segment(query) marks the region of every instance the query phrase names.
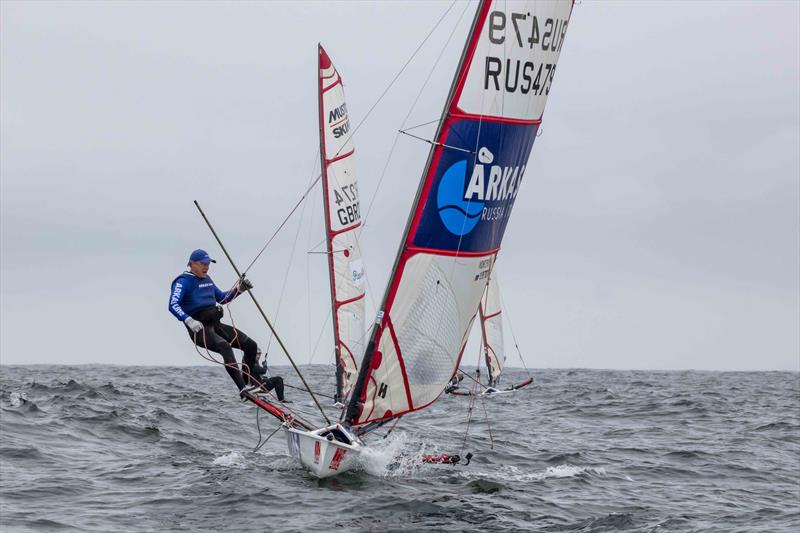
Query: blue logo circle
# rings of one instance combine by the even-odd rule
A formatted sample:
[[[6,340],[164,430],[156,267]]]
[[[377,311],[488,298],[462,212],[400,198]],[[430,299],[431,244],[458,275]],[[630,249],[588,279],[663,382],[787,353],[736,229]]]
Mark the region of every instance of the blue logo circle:
[[[465,235],[472,231],[479,222],[484,202],[476,200],[472,201],[464,199],[465,184],[467,165],[467,160],[462,160],[454,164],[446,170],[440,181],[437,193],[437,205],[440,218],[447,230],[456,235],[461,236]]]

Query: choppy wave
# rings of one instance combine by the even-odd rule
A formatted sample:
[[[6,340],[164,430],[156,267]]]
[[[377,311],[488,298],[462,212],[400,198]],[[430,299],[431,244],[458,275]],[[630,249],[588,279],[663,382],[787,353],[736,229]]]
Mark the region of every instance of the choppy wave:
[[[457,531],[682,531],[693,530],[800,531],[800,378],[791,373],[637,372],[558,370],[536,372],[537,384],[510,395],[482,400],[474,412],[466,435],[468,398],[447,397],[422,414],[408,415],[388,437],[376,430],[356,471],[328,480],[314,480],[288,456],[283,432],[276,432],[257,453],[253,449],[276,428],[274,421],[239,401],[227,376],[217,368],[57,367],[1,367],[0,372],[0,524],[2,531],[72,529],[105,531],[232,530]],[[469,466],[421,464],[422,453],[467,454],[475,454]],[[329,366],[304,368],[314,387],[331,391],[334,377]],[[313,414],[313,404],[290,388],[298,409]],[[512,383],[528,376],[513,369],[506,378]]]
[[[244,456],[239,452],[233,451],[215,458],[212,463],[214,466],[229,467],[242,467],[246,466]]]

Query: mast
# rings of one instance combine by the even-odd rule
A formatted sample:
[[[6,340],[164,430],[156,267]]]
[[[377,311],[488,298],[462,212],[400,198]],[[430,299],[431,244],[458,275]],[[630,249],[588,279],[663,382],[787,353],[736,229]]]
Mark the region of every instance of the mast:
[[[344,419],[353,425],[380,423],[430,405],[440,396],[459,363],[507,225],[542,116],[572,7],[571,1],[536,2],[532,0],[513,2],[483,0],[478,6],[423,172],[379,312],[370,338]]]
[[[499,285],[497,281],[496,266],[493,266],[484,296],[479,307],[484,360],[486,365],[489,378],[489,386],[494,388],[498,385],[500,376],[505,366],[505,360],[502,313],[499,295]]]
[[[425,183],[425,177],[429,172],[435,152],[435,146],[432,146],[425,165],[406,224],[395,259],[385,293],[369,339],[356,383],[345,413],[345,421],[352,424],[359,412],[361,404],[359,397],[364,388],[367,373],[371,365],[377,337],[384,325],[386,317],[384,313],[392,291],[392,285],[391,280],[395,279],[402,259],[405,246],[422,194]],[[468,38],[466,41],[460,57],[458,66],[450,88],[447,100],[437,125],[436,133],[434,138],[439,139],[457,86],[458,74],[462,69],[479,21],[483,5],[480,4],[472,21]]]
[[[350,124],[341,78],[321,44],[318,47],[318,99],[320,146],[325,227],[336,371],[336,384],[335,401],[343,402],[356,379],[357,363],[353,353],[360,353],[363,346],[364,300],[364,276],[360,250],[355,231],[361,224],[360,205],[354,166],[354,149],[348,135]]]
[[[324,128],[325,124],[323,97],[323,57],[327,57],[320,43],[318,43],[318,100],[319,134],[323,198],[326,230],[326,243],[331,307],[336,368],[336,381],[335,402],[341,402],[342,386],[342,367],[339,355],[339,336],[335,300],[335,283],[333,265],[333,254],[330,221],[330,214],[328,194],[327,164],[326,157]]]

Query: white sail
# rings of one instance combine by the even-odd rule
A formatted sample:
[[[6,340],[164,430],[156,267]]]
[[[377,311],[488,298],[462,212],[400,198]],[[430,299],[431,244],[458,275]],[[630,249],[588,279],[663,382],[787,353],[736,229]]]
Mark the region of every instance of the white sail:
[[[364,302],[365,288],[362,258],[355,230],[361,225],[361,217],[358,188],[354,164],[354,149],[350,139],[350,124],[341,77],[333,65],[324,49],[319,45],[319,110],[320,140],[328,259],[337,372],[336,401],[344,401],[352,389],[358,374],[358,362],[364,351]]]
[[[484,358],[489,376],[489,387],[496,387],[499,383],[499,379],[505,365],[506,356],[504,351],[503,336],[503,323],[499,290],[496,271],[493,267],[485,293],[479,308],[481,323],[481,328]]]
[[[419,187],[380,312],[369,343],[345,419],[353,425],[380,422],[427,406],[439,397],[456,371],[515,201],[542,117],[572,7],[572,1],[497,0],[480,2]]]

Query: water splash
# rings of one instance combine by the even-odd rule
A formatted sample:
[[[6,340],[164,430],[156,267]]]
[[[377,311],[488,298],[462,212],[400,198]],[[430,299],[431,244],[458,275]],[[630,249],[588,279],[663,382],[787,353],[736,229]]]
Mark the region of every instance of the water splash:
[[[244,456],[238,452],[232,451],[214,459],[215,460],[211,463],[215,466],[230,467],[235,467],[239,468],[244,466]]]
[[[606,477],[607,475],[605,468],[601,467],[577,466],[566,463],[554,466],[550,466],[542,471],[528,471],[512,465],[505,465],[497,469],[489,471],[473,470],[465,470],[461,472],[461,475],[468,478],[475,478],[490,479],[508,482],[520,482],[543,481],[549,479],[561,479],[588,476]]]
[[[424,453],[430,453],[432,445],[416,438],[412,440],[409,433],[396,433],[381,441],[376,441],[362,452],[360,459],[360,467],[371,475],[384,478],[395,477],[413,477],[431,469],[431,465],[422,464],[421,458]]]
[[[11,392],[9,396],[9,402],[11,407],[17,408],[24,404],[27,400],[26,396],[24,392],[21,393],[17,392]]]
[[[590,467],[581,467],[568,464],[563,464],[552,467],[548,467],[543,473],[531,473],[531,479],[542,480],[550,478],[566,478],[579,476],[583,474],[592,474],[602,476],[606,476],[606,471],[603,467],[598,468]]]

